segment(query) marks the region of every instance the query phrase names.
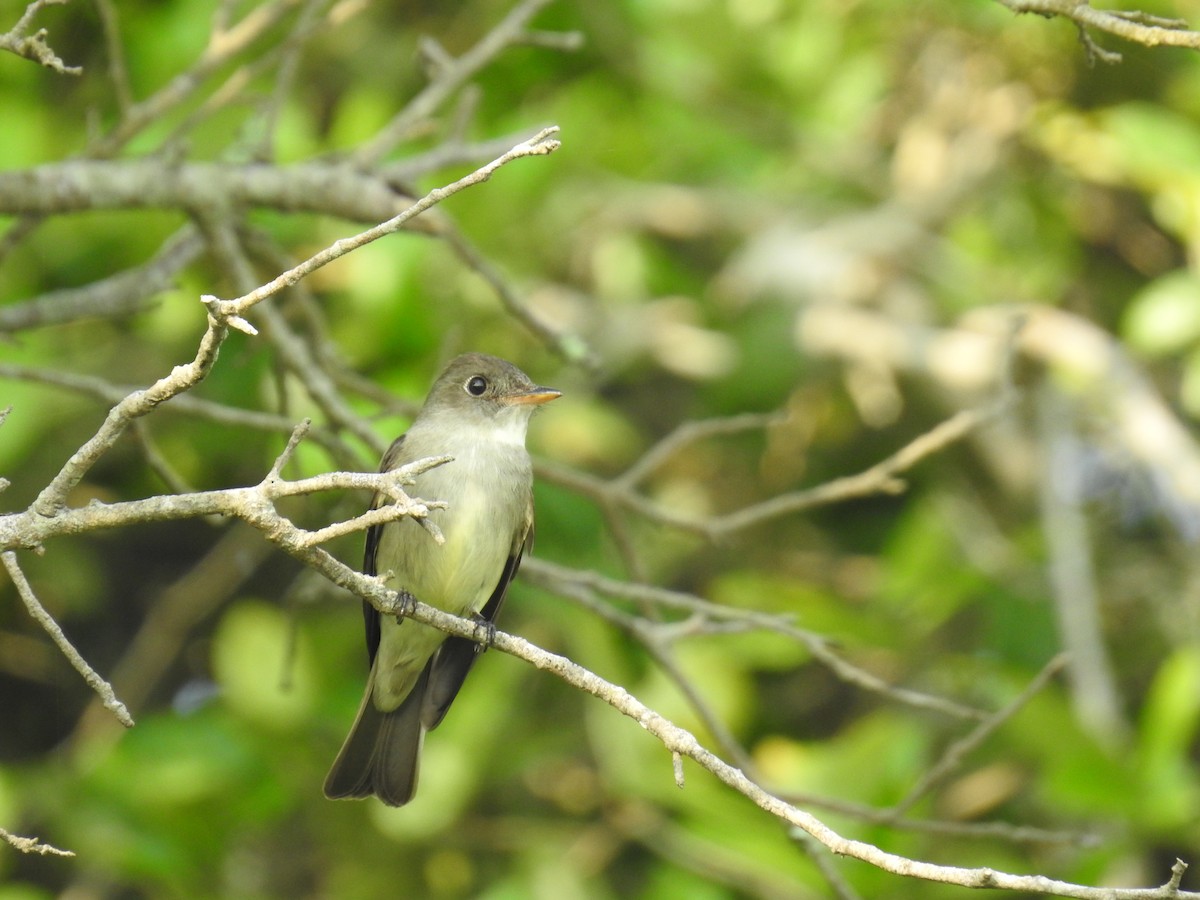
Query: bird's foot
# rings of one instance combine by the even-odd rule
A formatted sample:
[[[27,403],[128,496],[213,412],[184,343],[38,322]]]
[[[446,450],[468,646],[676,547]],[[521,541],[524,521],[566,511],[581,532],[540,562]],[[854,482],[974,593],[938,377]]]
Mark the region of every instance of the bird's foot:
[[[412,613],[415,609],[416,600],[411,594],[403,590],[397,591],[397,601],[396,616],[397,622],[401,622]]]
[[[475,638],[476,644],[476,653],[482,652],[493,645],[496,637],[496,627],[494,622],[476,613],[473,618],[477,631]],[[482,636],[478,635],[481,629],[483,633]]]

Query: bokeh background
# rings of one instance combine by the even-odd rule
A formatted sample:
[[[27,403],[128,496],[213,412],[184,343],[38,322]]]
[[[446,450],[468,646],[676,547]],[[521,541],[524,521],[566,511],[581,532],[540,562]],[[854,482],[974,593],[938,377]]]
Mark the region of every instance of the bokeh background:
[[[513,164],[438,209],[569,351],[559,352],[508,313],[491,285],[444,239],[397,234],[336,261],[275,305],[382,442],[399,433],[443,361],[466,348],[501,354],[566,394],[533,422],[529,445],[538,461],[536,557],[569,568],[691,593],[724,606],[787,615],[881,680],[988,711],[1008,705],[1059,651],[1071,650],[1071,664],[891,824],[879,812],[901,801],[972,723],[846,683],[795,639],[755,629],[708,629],[680,613],[607,597],[602,602],[651,624],[680,620],[660,665],[647,645],[575,599],[526,577],[514,587],[501,625],[618,683],[722,753],[722,741],[679,685],[685,683],[744,749],[759,778],[846,834],[916,858],[1116,886],[1161,884],[1176,856],[1200,865],[1200,451],[1195,440],[1200,393],[1200,55],[1093,36],[1122,62],[1097,62],[1068,22],[1014,14],[990,0],[612,0],[558,0],[535,16],[535,29],[580,35],[574,50],[535,41],[508,48],[409,130],[383,161],[418,194],[470,172],[472,160],[405,168],[455,139],[469,144],[561,126],[559,152]],[[836,887],[782,825],[690,763],[680,791],[667,753],[633,722],[509,656],[486,654],[442,727],[428,737],[418,800],[403,810],[323,800],[319,785],[358,704],[365,668],[358,605],[239,525],[199,520],[63,538],[20,558],[41,600],[135,712],[137,727],[121,729],[27,615],[10,583],[0,583],[0,827],[76,852],[72,859],[0,850],[0,898],[321,897],[544,898],[953,897],[963,890],[908,881],[844,860]],[[295,3],[243,51],[198,77],[199,88],[107,155],[170,167],[173,160],[289,163],[353,155],[438,73],[418,51],[426,37],[458,57],[518,6],[511,0],[458,3]],[[237,295],[230,274],[204,253],[129,314],[5,328],[0,340],[2,509],[21,511],[103,419],[110,403],[46,373],[142,387],[192,357],[204,326],[200,294]],[[0,176],[89,154],[119,125],[122,89],[110,65],[119,46],[133,102],[152,96],[195,68],[221,15],[234,23],[279,3],[124,2],[106,41],[107,5],[78,0],[37,14],[75,78],[0,55]],[[271,339],[234,334],[196,398],[277,416],[260,428],[163,406],[98,464],[71,501],[130,499],[170,491],[164,473],[198,490],[258,483],[304,415],[341,449],[305,443],[289,474],[375,468],[378,449],[333,419]],[[0,311],[143,264],[189,217],[181,208],[105,210],[23,218],[0,177]],[[905,473],[907,488],[774,517],[716,540],[609,504],[579,485],[618,476],[684,422],[775,412],[769,423],[688,443],[659,462],[638,487],[659,508],[700,521],[869,468],[954,414],[1005,398],[1004,411]],[[371,223],[253,206],[234,213],[296,260]],[[366,497],[317,495],[284,507],[313,528],[357,512]],[[1200,22],[1200,3],[1147,1],[1136,8]],[[347,537],[329,550],[356,566],[362,540]],[[0,27],[10,28],[24,7],[8,3]]]

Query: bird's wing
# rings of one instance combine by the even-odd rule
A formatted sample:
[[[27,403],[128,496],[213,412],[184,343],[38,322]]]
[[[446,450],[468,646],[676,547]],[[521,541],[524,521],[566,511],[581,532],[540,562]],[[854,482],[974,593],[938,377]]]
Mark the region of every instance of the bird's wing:
[[[381,638],[380,614],[371,604],[364,600],[363,607],[369,666],[373,664]],[[363,573],[370,576],[377,576],[376,558],[384,525],[372,525],[366,532],[364,559],[362,569]],[[382,458],[379,471],[386,472],[398,467],[405,435],[401,434],[391,445]],[[377,493],[372,500],[371,509],[376,508],[385,500],[385,496]]]
[[[479,654],[486,650],[485,645],[463,637],[451,636],[440,647],[433,658],[422,714],[422,722],[425,728],[430,730],[440,724]],[[506,597],[508,588],[518,570],[524,554],[533,544],[533,507],[531,494],[522,528],[515,537],[513,547],[496,586],[489,598],[477,615],[477,621],[490,625],[495,622]]]

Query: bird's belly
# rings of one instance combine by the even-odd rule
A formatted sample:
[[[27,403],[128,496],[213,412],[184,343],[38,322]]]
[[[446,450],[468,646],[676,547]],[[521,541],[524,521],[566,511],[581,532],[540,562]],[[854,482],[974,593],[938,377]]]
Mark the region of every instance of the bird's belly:
[[[459,484],[450,510],[432,510],[430,518],[441,530],[444,541],[440,545],[429,532],[415,522],[404,519],[384,529],[377,557],[377,570],[381,575],[390,570],[389,587],[409,592],[416,600],[460,616],[468,616],[482,609],[499,581],[512,545],[517,523],[503,520],[482,490]],[[381,638],[376,658],[374,699],[378,709],[393,710],[408,695],[425,664],[445,639],[446,633],[414,621],[384,616],[381,621]]]

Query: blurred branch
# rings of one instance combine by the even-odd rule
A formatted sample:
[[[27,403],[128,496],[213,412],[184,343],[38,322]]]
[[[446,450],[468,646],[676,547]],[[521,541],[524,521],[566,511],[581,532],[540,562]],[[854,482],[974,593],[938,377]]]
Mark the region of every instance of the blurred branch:
[[[138,523],[174,521],[214,515],[239,517],[270,536],[278,528],[281,517],[274,509],[274,502],[283,498],[336,490],[356,490],[381,493],[394,501],[349,520],[317,531],[294,532],[305,545],[315,546],[340,535],[404,517],[424,518],[430,508],[437,508],[440,503],[410,499],[401,488],[417,474],[447,461],[447,456],[418,461],[389,473],[331,472],[291,482],[272,472],[256,486],[161,496],[111,503],[93,502],[83,507],[57,507],[45,514],[35,505],[22,512],[0,515],[0,549],[39,549],[51,538],[122,527]]]
[[[230,406],[206,399],[185,394],[174,397],[162,410],[192,416],[221,425],[290,435],[295,426],[295,421],[279,414]],[[114,404],[139,389],[126,385],[115,384],[95,376],[0,362],[0,378],[23,381],[55,387],[88,396],[105,403]],[[348,448],[342,446],[325,428],[312,428],[307,438],[336,454],[348,455]]]
[[[21,852],[42,855],[54,855],[68,857],[76,856],[73,851],[63,850],[41,842],[38,838],[19,836],[0,828],[0,839]]]
[[[1099,846],[1101,837],[1093,832],[1054,830],[999,821],[978,822],[937,819],[895,818],[892,808],[883,808],[836,798],[792,791],[781,790],[773,792],[795,806],[819,808],[864,822],[898,830],[952,837],[966,837],[974,839],[993,838],[1007,842],[1043,845],[1058,844],[1089,848]]]
[[[78,484],[92,467],[117,441],[133,420],[150,412],[160,404],[193,387],[206,376],[216,361],[218,350],[228,331],[210,316],[208,328],[202,338],[195,357],[190,363],[176,366],[171,373],[144,390],[134,391],[113,406],[101,428],[75,452],[41,493],[25,515],[33,525],[37,520],[52,521],[65,507],[67,494]],[[23,544],[29,546],[41,543],[37,539],[31,544]]]
[[[281,166],[259,163],[182,162],[153,157],[116,160],[76,159],[0,173],[0,213],[47,215],[99,210],[161,208],[189,211],[224,210],[231,206],[274,209],[289,212],[318,213],[361,222],[379,222],[407,209],[412,199],[396,191],[386,179],[336,162],[310,161]]]
[[[600,361],[579,336],[557,332],[530,309],[500,272],[459,230],[446,221],[439,228],[438,233],[458,256],[461,261],[485,280],[497,295],[510,315],[524,326],[538,339],[568,363],[577,364],[594,373],[599,369]]]
[[[648,804],[623,804],[606,815],[607,824],[623,837],[634,840],[647,851],[695,873],[708,880],[725,885],[734,890],[736,896],[763,898],[767,900],[797,900],[798,895],[796,884],[782,879],[769,868],[717,839],[704,840]],[[828,874],[822,864],[829,865],[829,855],[821,853],[822,874]],[[838,893],[839,900],[849,900],[857,895]]]
[[[1136,10],[1099,10],[1080,0],[995,0],[1015,13],[1033,13],[1049,18],[1061,16],[1075,23],[1085,38],[1085,44],[1090,42],[1084,29],[1093,28],[1148,47],[1171,46],[1200,49],[1200,32],[1189,30],[1187,20],[1162,17]],[[1120,62],[1121,54],[1101,50],[1098,55],[1104,62]]]
[[[125,48],[120,33],[119,14],[114,0],[97,0],[96,5],[104,37],[109,76],[118,110],[122,118],[126,117],[134,102],[125,53]]]
[[[734,622],[784,635],[797,641],[836,676],[847,683],[913,707],[935,711],[955,718],[984,720],[989,714],[953,701],[890,685],[876,676],[846,661],[831,650],[828,639],[792,625],[787,617],[721,605],[687,593],[611,579],[594,572],[582,571],[562,566],[535,557],[523,561],[521,576],[550,591],[572,599],[619,624],[629,621],[595,600],[594,594],[598,593],[655,607],[688,611],[703,620]]]
[[[193,227],[187,225],[163,244],[154,258],[144,264],[79,287],[56,290],[20,303],[0,307],[0,332],[11,332],[93,317],[116,317],[133,314],[147,308],[154,295],[169,289],[173,285],[175,277],[201,254],[205,246]]]
[[[968,734],[953,743],[946,749],[941,758],[890,812],[898,818],[912,808],[918,801],[959,767],[966,756],[977,748],[1046,687],[1051,678],[1063,669],[1069,661],[1069,655],[1064,653],[1052,658],[1018,696],[1005,706],[980,723]]]
[[[204,300],[211,313],[219,319],[251,334],[256,332],[242,318],[244,313],[258,303],[281,290],[294,284],[314,271],[355,249],[398,230],[411,219],[450,196],[468,187],[485,182],[501,167],[519,158],[548,155],[561,145],[553,136],[558,130],[557,126],[550,126],[529,139],[516,145],[496,159],[450,185],[432,190],[421,199],[394,217],[357,235],[339,240],[329,247],[256,289],[230,301],[207,296]]]
[[[351,160],[356,167],[369,168],[375,166],[402,141],[407,138],[414,127],[428,118],[473,76],[510,46],[524,42],[529,21],[553,0],[527,0],[517,5],[502,21],[493,27],[472,47],[456,59],[443,51],[439,54],[435,74],[427,86],[407,103],[405,107],[373,138],[360,145],[351,155]]]
[[[836,357],[850,363],[867,360],[890,371],[920,375],[954,398],[1004,390],[1005,358],[1015,353],[1019,365],[1030,362],[1054,376],[1076,412],[1085,416],[1118,452],[1147,473],[1156,489],[1156,504],[1184,538],[1190,541],[1200,537],[1200,444],[1118,340],[1094,324],[1070,312],[1043,305],[995,305],[975,308],[952,327],[940,328],[890,319],[884,315],[844,304],[822,303],[806,307],[799,312],[796,332],[803,348],[814,355]],[[1003,478],[1026,483],[1033,466],[1027,458],[996,453],[987,441],[979,441],[978,449]],[[1013,337],[1013,319],[1020,319],[1020,331]]]
[[[626,690],[562,656],[546,651],[519,637],[485,628],[473,621],[457,617],[386,588],[380,579],[362,575],[327,555],[305,549],[293,555],[324,573],[329,579],[366,600],[384,614],[408,617],[447,633],[492,646],[555,675],[576,688],[606,702],[659,740],[668,752],[690,758],[734,790],[740,792],[768,814],[807,834],[836,855],[854,858],[893,874],[972,888],[986,888],[1094,900],[1200,900],[1200,893],[1177,890],[1185,865],[1179,862],[1167,883],[1158,888],[1142,889],[1093,888],[1033,875],[1008,874],[989,868],[965,868],[937,865],[889,853],[867,843],[845,838],[816,818],[763,789],[741,771],[702,746],[694,735],[647,707]]]
[[[32,588],[21,569],[15,552],[6,550],[0,554],[0,559],[30,615],[47,633],[70,663],[102,700],[105,707],[115,715],[122,725],[133,728],[134,722],[125,706],[116,696],[110,684],[101,677],[83,658],[67,638],[57,623],[38,600]]]
[[[195,626],[231,597],[271,554],[271,544],[255,538],[249,526],[238,524],[226,530],[220,539],[185,575],[167,587],[150,607],[136,634],[113,668],[111,682],[134,713],[141,710],[177,657],[184,642]],[[98,734],[110,721],[94,703],[79,720],[72,737],[74,743],[96,753]]]
[[[1117,747],[1128,737],[1128,726],[1122,714],[1122,704],[1104,639],[1099,594],[1086,513],[1085,476],[1079,442],[1074,433],[1069,405],[1054,386],[1046,384],[1038,390],[1037,419],[1043,451],[1039,488],[1043,534],[1047,549],[1049,577],[1060,639],[1071,659],[1068,674],[1073,710],[1081,725],[1102,745]]]
[[[28,31],[36,14],[43,8],[50,5],[65,5],[69,0],[34,0],[27,5],[25,11],[17,22],[8,32],[0,34],[0,49],[37,62],[61,74],[81,75],[83,68],[66,66],[46,42],[47,30],[43,28],[30,35]]]
[[[253,85],[257,76],[274,68],[275,75],[269,97],[261,105],[261,112],[256,127],[259,134],[251,150],[253,158],[264,161],[275,159],[275,132],[282,107],[293,87],[301,53],[310,39],[329,30],[330,22],[322,15],[334,0],[305,0],[286,37],[263,53],[255,55],[226,78],[222,85],[207,96],[204,100],[175,130],[166,143],[170,146],[178,145],[216,112],[235,101],[249,87]],[[339,19],[339,24],[364,8],[365,4],[359,3]],[[344,11],[349,4],[340,4]]]
[[[622,507],[652,521],[699,535],[713,542],[777,518],[816,507],[877,494],[899,494],[907,487],[898,476],[1010,409],[1014,397],[1006,390],[997,400],[974,409],[962,410],[907,444],[891,456],[860,473],[831,480],[813,488],[782,494],[730,513],[700,517],[672,510],[636,492],[636,486],[668,457],[698,438],[770,425],[778,416],[744,415],[702,423],[687,423],[649,450],[622,475],[606,480],[557,465],[544,464],[538,468],[539,476],[590,497],[604,508]]]
[[[217,16],[206,48],[194,64],[153,95],[124,109],[122,119],[111,132],[88,145],[87,155],[94,158],[112,157],[140,132],[189,100],[209,77],[267,33],[293,9],[300,4],[300,0],[269,0],[261,5],[252,7],[241,21],[228,28]]]

